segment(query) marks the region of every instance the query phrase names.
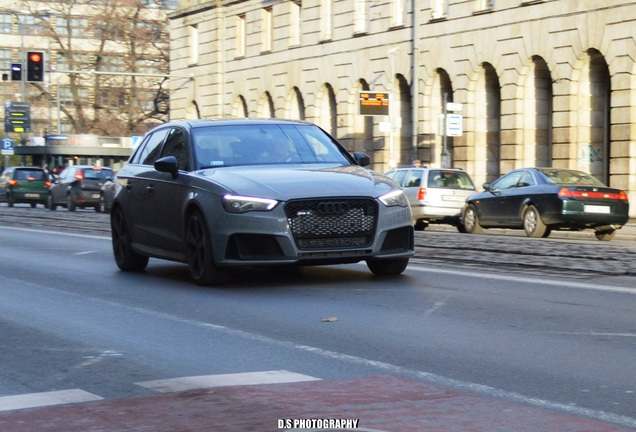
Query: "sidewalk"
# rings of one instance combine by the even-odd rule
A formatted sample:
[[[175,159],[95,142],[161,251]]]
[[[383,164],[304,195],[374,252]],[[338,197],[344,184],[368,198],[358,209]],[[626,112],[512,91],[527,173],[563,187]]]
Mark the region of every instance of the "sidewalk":
[[[122,400],[91,402],[76,405],[23,410],[0,414],[0,430],[15,432],[120,432],[180,432],[236,432],[240,431],[271,432],[291,429],[284,425],[305,426],[304,431],[334,431],[338,430],[376,432],[624,432],[634,429],[559,412],[475,395],[410,380],[381,376],[334,381],[317,381],[297,383],[223,387],[182,392],[150,397]],[[335,419],[347,420],[358,428],[320,427],[341,423]],[[301,422],[293,420],[311,420],[315,421]]]

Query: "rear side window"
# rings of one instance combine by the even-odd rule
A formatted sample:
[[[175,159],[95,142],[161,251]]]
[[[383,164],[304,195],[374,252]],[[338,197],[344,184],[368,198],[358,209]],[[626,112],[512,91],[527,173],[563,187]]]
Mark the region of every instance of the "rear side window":
[[[428,187],[434,188],[455,189],[475,190],[474,185],[469,175],[465,171],[445,170],[429,170]]]

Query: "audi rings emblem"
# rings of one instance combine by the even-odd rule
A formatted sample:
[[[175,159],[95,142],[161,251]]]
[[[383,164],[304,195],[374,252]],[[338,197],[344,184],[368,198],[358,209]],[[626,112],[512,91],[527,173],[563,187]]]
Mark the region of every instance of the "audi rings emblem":
[[[345,202],[329,201],[323,201],[318,204],[317,209],[319,214],[324,215],[332,215],[345,214],[349,212],[350,208],[349,204]]]

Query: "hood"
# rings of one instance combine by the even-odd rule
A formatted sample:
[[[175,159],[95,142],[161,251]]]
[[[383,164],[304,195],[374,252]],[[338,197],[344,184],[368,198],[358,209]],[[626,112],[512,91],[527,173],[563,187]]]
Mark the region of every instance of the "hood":
[[[292,165],[288,166],[274,165],[276,166],[248,166],[208,169],[197,172],[198,175],[222,186],[235,194],[284,200],[322,196],[364,196],[376,198],[390,191],[399,187],[394,181],[382,175],[355,165],[341,166]]]

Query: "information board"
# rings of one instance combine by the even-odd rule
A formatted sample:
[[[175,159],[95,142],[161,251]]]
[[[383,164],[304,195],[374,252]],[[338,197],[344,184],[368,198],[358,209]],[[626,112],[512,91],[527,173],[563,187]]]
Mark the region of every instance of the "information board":
[[[377,115],[383,115],[388,116],[389,114],[390,93],[384,92],[360,91],[359,94],[359,111],[360,115],[370,116]]]

